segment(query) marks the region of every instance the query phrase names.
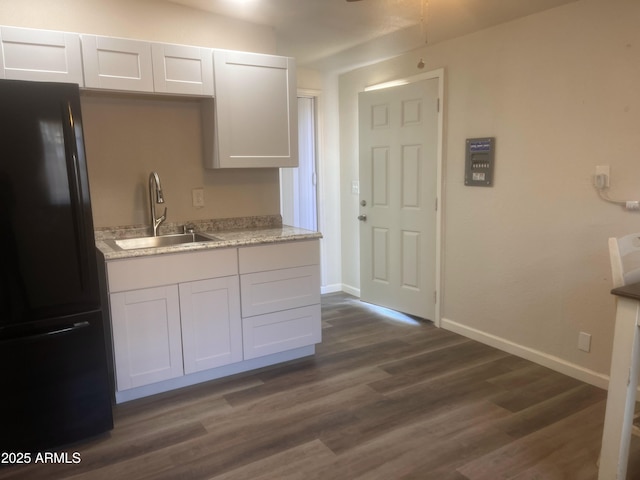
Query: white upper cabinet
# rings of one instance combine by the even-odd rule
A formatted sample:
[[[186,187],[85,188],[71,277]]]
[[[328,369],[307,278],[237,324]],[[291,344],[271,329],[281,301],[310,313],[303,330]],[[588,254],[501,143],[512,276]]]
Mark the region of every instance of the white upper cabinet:
[[[188,46],[152,43],[152,50],[154,91],[164,93],[213,96],[214,92],[212,49]]]
[[[151,47],[151,43],[126,39],[87,35],[81,35],[82,45],[82,56],[84,63],[85,87],[94,88],[146,92],[154,92]]]
[[[214,168],[280,167],[298,167],[297,110],[297,97],[294,59],[286,57],[221,50],[214,50],[215,110],[215,119],[211,107],[203,114],[203,126],[205,133],[205,165]]]
[[[87,35],[82,35],[82,52],[84,63],[86,87],[95,88],[142,92],[212,96],[214,92],[212,49],[189,46],[155,43],[125,39]]]
[[[80,38],[78,34],[62,32],[30,29],[1,26],[0,31],[0,78],[20,80],[61,82],[70,83],[76,83],[83,87],[83,76]]]

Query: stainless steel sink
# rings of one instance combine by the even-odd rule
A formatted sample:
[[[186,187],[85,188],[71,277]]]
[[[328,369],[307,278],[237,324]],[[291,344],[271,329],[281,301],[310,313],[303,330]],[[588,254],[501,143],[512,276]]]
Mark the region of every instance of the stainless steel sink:
[[[164,247],[183,244],[216,241],[220,241],[216,237],[195,233],[186,233],[184,234],[179,234],[143,237],[123,239],[113,240],[113,244],[123,250]]]

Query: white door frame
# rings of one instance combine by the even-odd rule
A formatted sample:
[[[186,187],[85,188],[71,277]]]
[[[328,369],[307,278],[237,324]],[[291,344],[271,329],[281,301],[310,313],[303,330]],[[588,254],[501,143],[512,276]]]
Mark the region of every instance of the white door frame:
[[[445,72],[444,67],[412,76],[369,86],[363,90],[367,91],[397,86],[429,79],[438,79],[438,90],[439,106],[437,120],[437,154],[436,177],[436,200],[437,204],[436,219],[436,237],[435,280],[436,290],[435,317],[433,321],[436,327],[440,327],[441,323],[443,290],[442,286],[443,250],[443,237],[444,233],[443,214],[445,205],[443,200],[444,186],[443,180],[444,176],[443,148],[444,140],[444,86]]]
[[[306,221],[304,225],[299,224],[300,217],[300,213],[296,206],[300,204],[299,197],[299,179],[296,172],[297,168],[280,168],[280,210],[283,220],[289,220],[289,225],[299,227],[320,231],[319,191],[320,193],[318,178],[320,165],[319,156],[318,107],[320,92],[313,90],[306,90],[298,89],[297,97],[298,103],[301,98],[311,99],[313,103],[313,124],[314,128],[313,135],[313,173],[314,195],[314,227],[308,226]],[[298,124],[295,128],[299,128]]]

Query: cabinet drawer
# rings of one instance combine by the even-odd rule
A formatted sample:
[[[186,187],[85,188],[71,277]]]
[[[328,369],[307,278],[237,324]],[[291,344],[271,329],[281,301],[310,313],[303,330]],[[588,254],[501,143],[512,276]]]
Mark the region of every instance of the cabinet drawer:
[[[320,278],[318,266],[300,267],[241,275],[242,307],[242,316],[247,317],[320,303]]]
[[[245,360],[314,344],[321,342],[321,329],[320,304],[243,319],[243,347]]]
[[[138,289],[190,281],[234,275],[238,274],[237,257],[237,249],[217,249],[195,252],[162,255],[107,261],[107,271],[109,291],[113,292]]]
[[[319,264],[319,240],[308,240],[303,241],[239,248],[239,268],[241,274],[295,267]]]

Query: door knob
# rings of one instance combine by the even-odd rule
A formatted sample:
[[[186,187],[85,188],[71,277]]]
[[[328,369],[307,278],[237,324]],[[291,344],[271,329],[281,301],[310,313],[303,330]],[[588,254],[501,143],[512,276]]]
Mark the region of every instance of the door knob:
[[[360,221],[365,221],[367,220],[367,216],[364,214],[362,214],[357,217],[357,219]]]

